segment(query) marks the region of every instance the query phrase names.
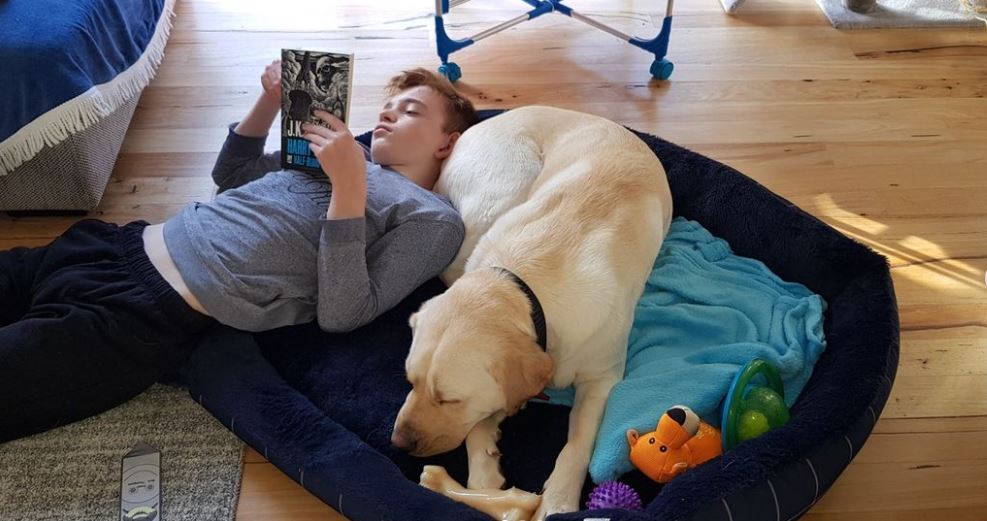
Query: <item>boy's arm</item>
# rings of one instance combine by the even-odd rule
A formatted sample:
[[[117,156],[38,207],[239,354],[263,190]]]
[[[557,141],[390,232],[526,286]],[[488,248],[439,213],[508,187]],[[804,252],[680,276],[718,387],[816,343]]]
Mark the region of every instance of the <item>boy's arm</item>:
[[[404,223],[393,229],[368,247],[365,237],[365,217],[352,219],[324,220],[319,249],[318,281],[319,297],[317,309],[319,326],[327,332],[350,331],[368,323],[397,304],[424,282],[438,275],[453,259],[462,243],[464,232],[462,225],[452,222],[436,220],[417,220]]]
[[[219,193],[229,189],[238,187],[262,177],[269,172],[281,169],[279,151],[268,154],[264,153],[266,137],[248,137],[237,134],[234,128],[235,124],[230,126],[229,132],[212,171],[212,178],[219,188]]]
[[[280,152],[264,154],[264,148],[269,130],[280,109],[281,91],[280,83],[281,71],[280,61],[276,61],[267,66],[261,78],[263,92],[251,110],[243,120],[231,127],[212,172],[213,181],[219,186],[219,192],[240,186],[261,177],[271,171],[280,169]]]
[[[464,228],[460,220],[419,219],[401,223],[371,245],[366,244],[365,220],[367,195],[365,150],[357,144],[345,123],[328,113],[316,111],[316,116],[328,123],[328,127],[304,125],[305,136],[334,187],[328,210],[323,218],[319,249],[317,318],[320,326],[325,331],[349,331],[367,323],[394,306],[425,281],[439,274],[456,255],[464,237]]]

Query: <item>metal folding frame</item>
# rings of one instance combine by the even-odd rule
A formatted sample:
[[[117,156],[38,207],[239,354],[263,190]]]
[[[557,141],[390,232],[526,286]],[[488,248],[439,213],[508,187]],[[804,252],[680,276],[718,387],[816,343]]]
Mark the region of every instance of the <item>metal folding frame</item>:
[[[480,40],[547,13],[554,12],[565,15],[615,36],[633,45],[653,54],[655,58],[650,68],[651,76],[664,81],[669,78],[674,68],[673,63],[665,58],[670,35],[674,0],[668,0],[665,15],[660,32],[655,38],[646,40],[626,34],[575,11],[571,8],[563,4],[563,0],[521,0],[533,7],[530,11],[480,32],[468,38],[456,40],[447,34],[442,16],[452,8],[466,3],[471,0],[436,0],[435,29],[436,33],[437,51],[442,63],[438,68],[439,72],[454,82],[462,77],[461,68],[455,63],[448,61],[449,55],[471,45]]]

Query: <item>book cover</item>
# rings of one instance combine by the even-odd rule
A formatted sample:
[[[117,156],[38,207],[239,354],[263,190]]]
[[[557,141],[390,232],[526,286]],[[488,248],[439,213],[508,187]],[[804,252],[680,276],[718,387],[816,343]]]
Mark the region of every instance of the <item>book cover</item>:
[[[314,154],[309,147],[309,142],[301,137],[304,133],[301,128],[305,122],[328,126],[313,114],[315,110],[323,110],[333,114],[348,124],[352,84],[353,55],[347,54],[302,50],[282,49],[282,101],[281,158],[282,168],[324,174]]]

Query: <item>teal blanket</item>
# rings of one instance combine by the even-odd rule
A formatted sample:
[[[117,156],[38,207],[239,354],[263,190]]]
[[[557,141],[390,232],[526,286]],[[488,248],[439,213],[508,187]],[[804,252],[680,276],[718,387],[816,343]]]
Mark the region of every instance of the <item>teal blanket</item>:
[[[822,298],[799,284],[782,281],[760,261],[735,255],[726,242],[713,236],[698,223],[676,217],[663,244],[637,308],[628,343],[628,354],[624,380],[617,384],[610,395],[589,468],[594,483],[616,478],[634,468],[629,461],[625,431],[631,427],[641,432],[653,431],[663,411],[676,404],[688,405],[707,422],[718,426],[721,403],[735,374],[755,356],[775,364],[784,381],[786,402],[792,404],[810,377],[813,366],[824,349],[823,316],[826,305]],[[571,404],[571,390],[548,391],[553,403]]]

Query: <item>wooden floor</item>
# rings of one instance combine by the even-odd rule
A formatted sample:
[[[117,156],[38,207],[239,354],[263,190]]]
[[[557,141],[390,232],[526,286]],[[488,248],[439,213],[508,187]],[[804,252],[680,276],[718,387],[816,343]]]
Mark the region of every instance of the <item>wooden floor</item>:
[[[453,56],[464,70],[463,87],[482,108],[542,103],[594,112],[686,146],[736,168],[890,259],[901,313],[901,361],[892,395],[870,440],[835,486],[805,517],[812,520],[987,520],[987,285],[987,30],[976,29],[839,32],[831,28],[812,0],[748,0],[738,17],[725,17],[717,0],[688,0],[677,4],[669,57],[677,64],[671,83],[649,82],[647,53],[563,16],[546,16],[485,40]],[[181,0],[163,65],[142,98],[102,205],[93,216],[120,223],[139,218],[160,223],[190,201],[209,199],[214,189],[208,172],[225,135],[225,125],[243,115],[259,91],[258,74],[283,46],[345,51],[357,54],[351,128],[361,131],[372,128],[386,78],[404,67],[437,65],[429,1],[269,1]],[[238,520],[334,520],[343,519],[252,452],[247,452]],[[661,22],[663,6],[656,1],[573,1],[572,5],[633,34],[651,37]],[[455,36],[466,36],[518,13],[524,4],[515,0],[478,0],[454,10],[447,19]],[[0,248],[43,244],[69,226],[74,218],[0,218]],[[288,11],[293,4],[304,8],[301,15]]]

